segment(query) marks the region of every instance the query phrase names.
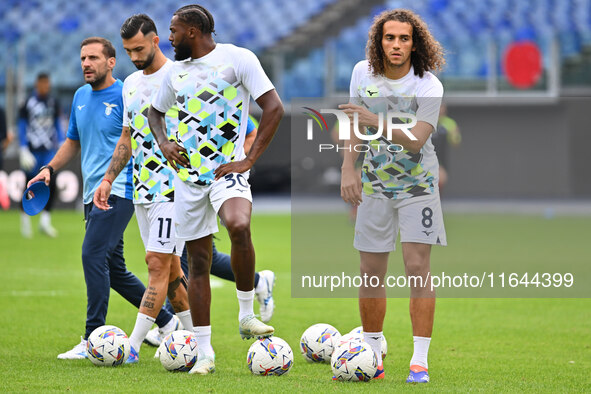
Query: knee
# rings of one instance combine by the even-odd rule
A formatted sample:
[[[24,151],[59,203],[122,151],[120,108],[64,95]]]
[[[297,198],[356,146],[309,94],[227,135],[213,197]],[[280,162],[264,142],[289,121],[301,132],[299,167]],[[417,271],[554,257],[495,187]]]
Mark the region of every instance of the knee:
[[[151,252],[146,253],[146,262],[148,269],[149,274],[151,277],[155,277],[168,276],[170,267],[169,262],[165,259],[162,258],[156,254]]]
[[[379,278],[380,281],[384,281],[383,280],[387,271],[387,266],[382,266],[369,264],[365,264],[362,262],[360,266],[360,271],[361,275],[366,275],[371,277],[375,277]]]
[[[108,266],[107,262],[107,258],[109,255],[107,251],[101,250],[97,248],[83,248],[82,253],[82,259],[83,265],[85,270],[103,270],[103,268]]]
[[[242,217],[237,217],[233,218],[227,222],[225,224],[228,230],[231,239],[233,243],[238,242],[247,242],[250,238],[250,221],[248,217],[244,216]]]
[[[377,277],[382,281],[387,271],[388,265],[388,254],[382,253],[376,254],[363,252],[365,253],[361,253],[360,266],[360,273],[363,275],[373,276]]]
[[[405,269],[407,276],[425,276],[430,270],[428,259],[424,259],[417,257],[413,258],[410,258],[405,261]]]

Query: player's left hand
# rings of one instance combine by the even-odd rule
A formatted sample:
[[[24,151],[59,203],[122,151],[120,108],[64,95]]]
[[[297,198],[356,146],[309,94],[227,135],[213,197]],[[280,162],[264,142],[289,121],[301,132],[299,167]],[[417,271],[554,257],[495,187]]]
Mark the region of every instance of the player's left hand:
[[[339,109],[343,110],[347,115],[351,121],[351,125],[353,125],[353,119],[354,113],[358,113],[358,127],[370,127],[379,128],[379,116],[373,113],[366,108],[365,107],[349,103],[339,105]]]
[[[252,163],[246,159],[242,160],[224,164],[220,166],[216,169],[214,171],[215,176],[215,180],[217,180],[228,174],[233,173],[243,173],[250,170],[252,167]]]

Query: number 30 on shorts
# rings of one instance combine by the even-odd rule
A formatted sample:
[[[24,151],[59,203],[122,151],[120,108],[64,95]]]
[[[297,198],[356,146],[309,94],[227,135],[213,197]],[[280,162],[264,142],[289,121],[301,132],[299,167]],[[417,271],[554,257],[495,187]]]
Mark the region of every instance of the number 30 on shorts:
[[[248,187],[248,184],[245,178],[242,174],[238,173],[239,174],[232,173],[225,176],[225,181],[230,183],[225,187],[228,188],[226,189],[234,187],[237,182],[241,187],[246,188]]]
[[[430,228],[433,224],[433,218],[432,220],[433,213],[432,209],[428,207],[425,207],[422,211],[422,225],[426,228]]]

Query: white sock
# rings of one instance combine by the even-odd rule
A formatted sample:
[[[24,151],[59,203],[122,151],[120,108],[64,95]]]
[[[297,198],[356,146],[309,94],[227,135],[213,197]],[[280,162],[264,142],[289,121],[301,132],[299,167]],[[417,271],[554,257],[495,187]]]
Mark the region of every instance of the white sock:
[[[168,323],[164,326],[163,327],[159,327],[160,331],[166,333],[171,332],[175,329],[176,325],[176,320],[173,318],[171,318]]]
[[[207,326],[195,326],[192,331],[194,332],[197,340],[197,344],[198,354],[213,357],[215,353],[211,345],[211,325]]]
[[[30,224],[31,220],[29,215],[23,212],[21,214],[21,223],[22,225],[26,225],[30,226]]]
[[[364,341],[368,343],[371,347],[375,354],[378,361],[378,365],[381,365],[382,361],[382,342],[383,332],[367,332],[363,331]]]
[[[244,291],[236,290],[240,308],[238,320],[241,321],[245,317],[250,315],[254,315],[253,306],[254,299],[255,293],[254,289],[250,291]]]
[[[193,331],[193,325],[190,310],[180,312],[176,313],[176,315],[179,319],[182,325],[184,330]]]
[[[413,336],[414,348],[414,352],[411,360],[409,365],[418,365],[428,369],[428,364],[427,360],[428,356],[428,352],[431,339],[430,337],[425,337]]]
[[[129,339],[131,346],[139,353],[140,346],[148,332],[151,328],[155,321],[155,319],[147,315],[138,312],[135,325],[132,333]]]
[[[50,227],[51,225],[51,216],[49,212],[44,210],[42,210],[40,216],[40,225],[43,227]]]

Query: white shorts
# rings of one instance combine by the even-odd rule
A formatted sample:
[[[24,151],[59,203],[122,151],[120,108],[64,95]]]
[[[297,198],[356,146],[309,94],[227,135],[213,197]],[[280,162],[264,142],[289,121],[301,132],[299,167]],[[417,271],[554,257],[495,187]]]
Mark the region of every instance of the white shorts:
[[[436,245],[447,245],[439,194],[435,194],[398,200],[377,198],[363,195],[363,202],[358,206],[355,230],[354,246],[358,251],[381,253],[395,250],[397,235],[400,230],[400,242],[411,242]]]
[[[156,252],[170,254],[175,254],[181,257],[185,242],[176,240],[174,229],[175,225],[174,202],[162,202],[160,203],[139,204],[135,205],[135,212],[141,235],[146,251]]]
[[[229,199],[237,197],[244,198],[252,203],[251,189],[248,180],[248,173],[244,174],[231,173],[209,185],[203,186],[196,185],[190,182],[185,182],[176,177],[174,178],[175,194],[176,232],[176,239],[184,241],[188,241],[202,238],[218,231],[217,214],[223,203]]]

